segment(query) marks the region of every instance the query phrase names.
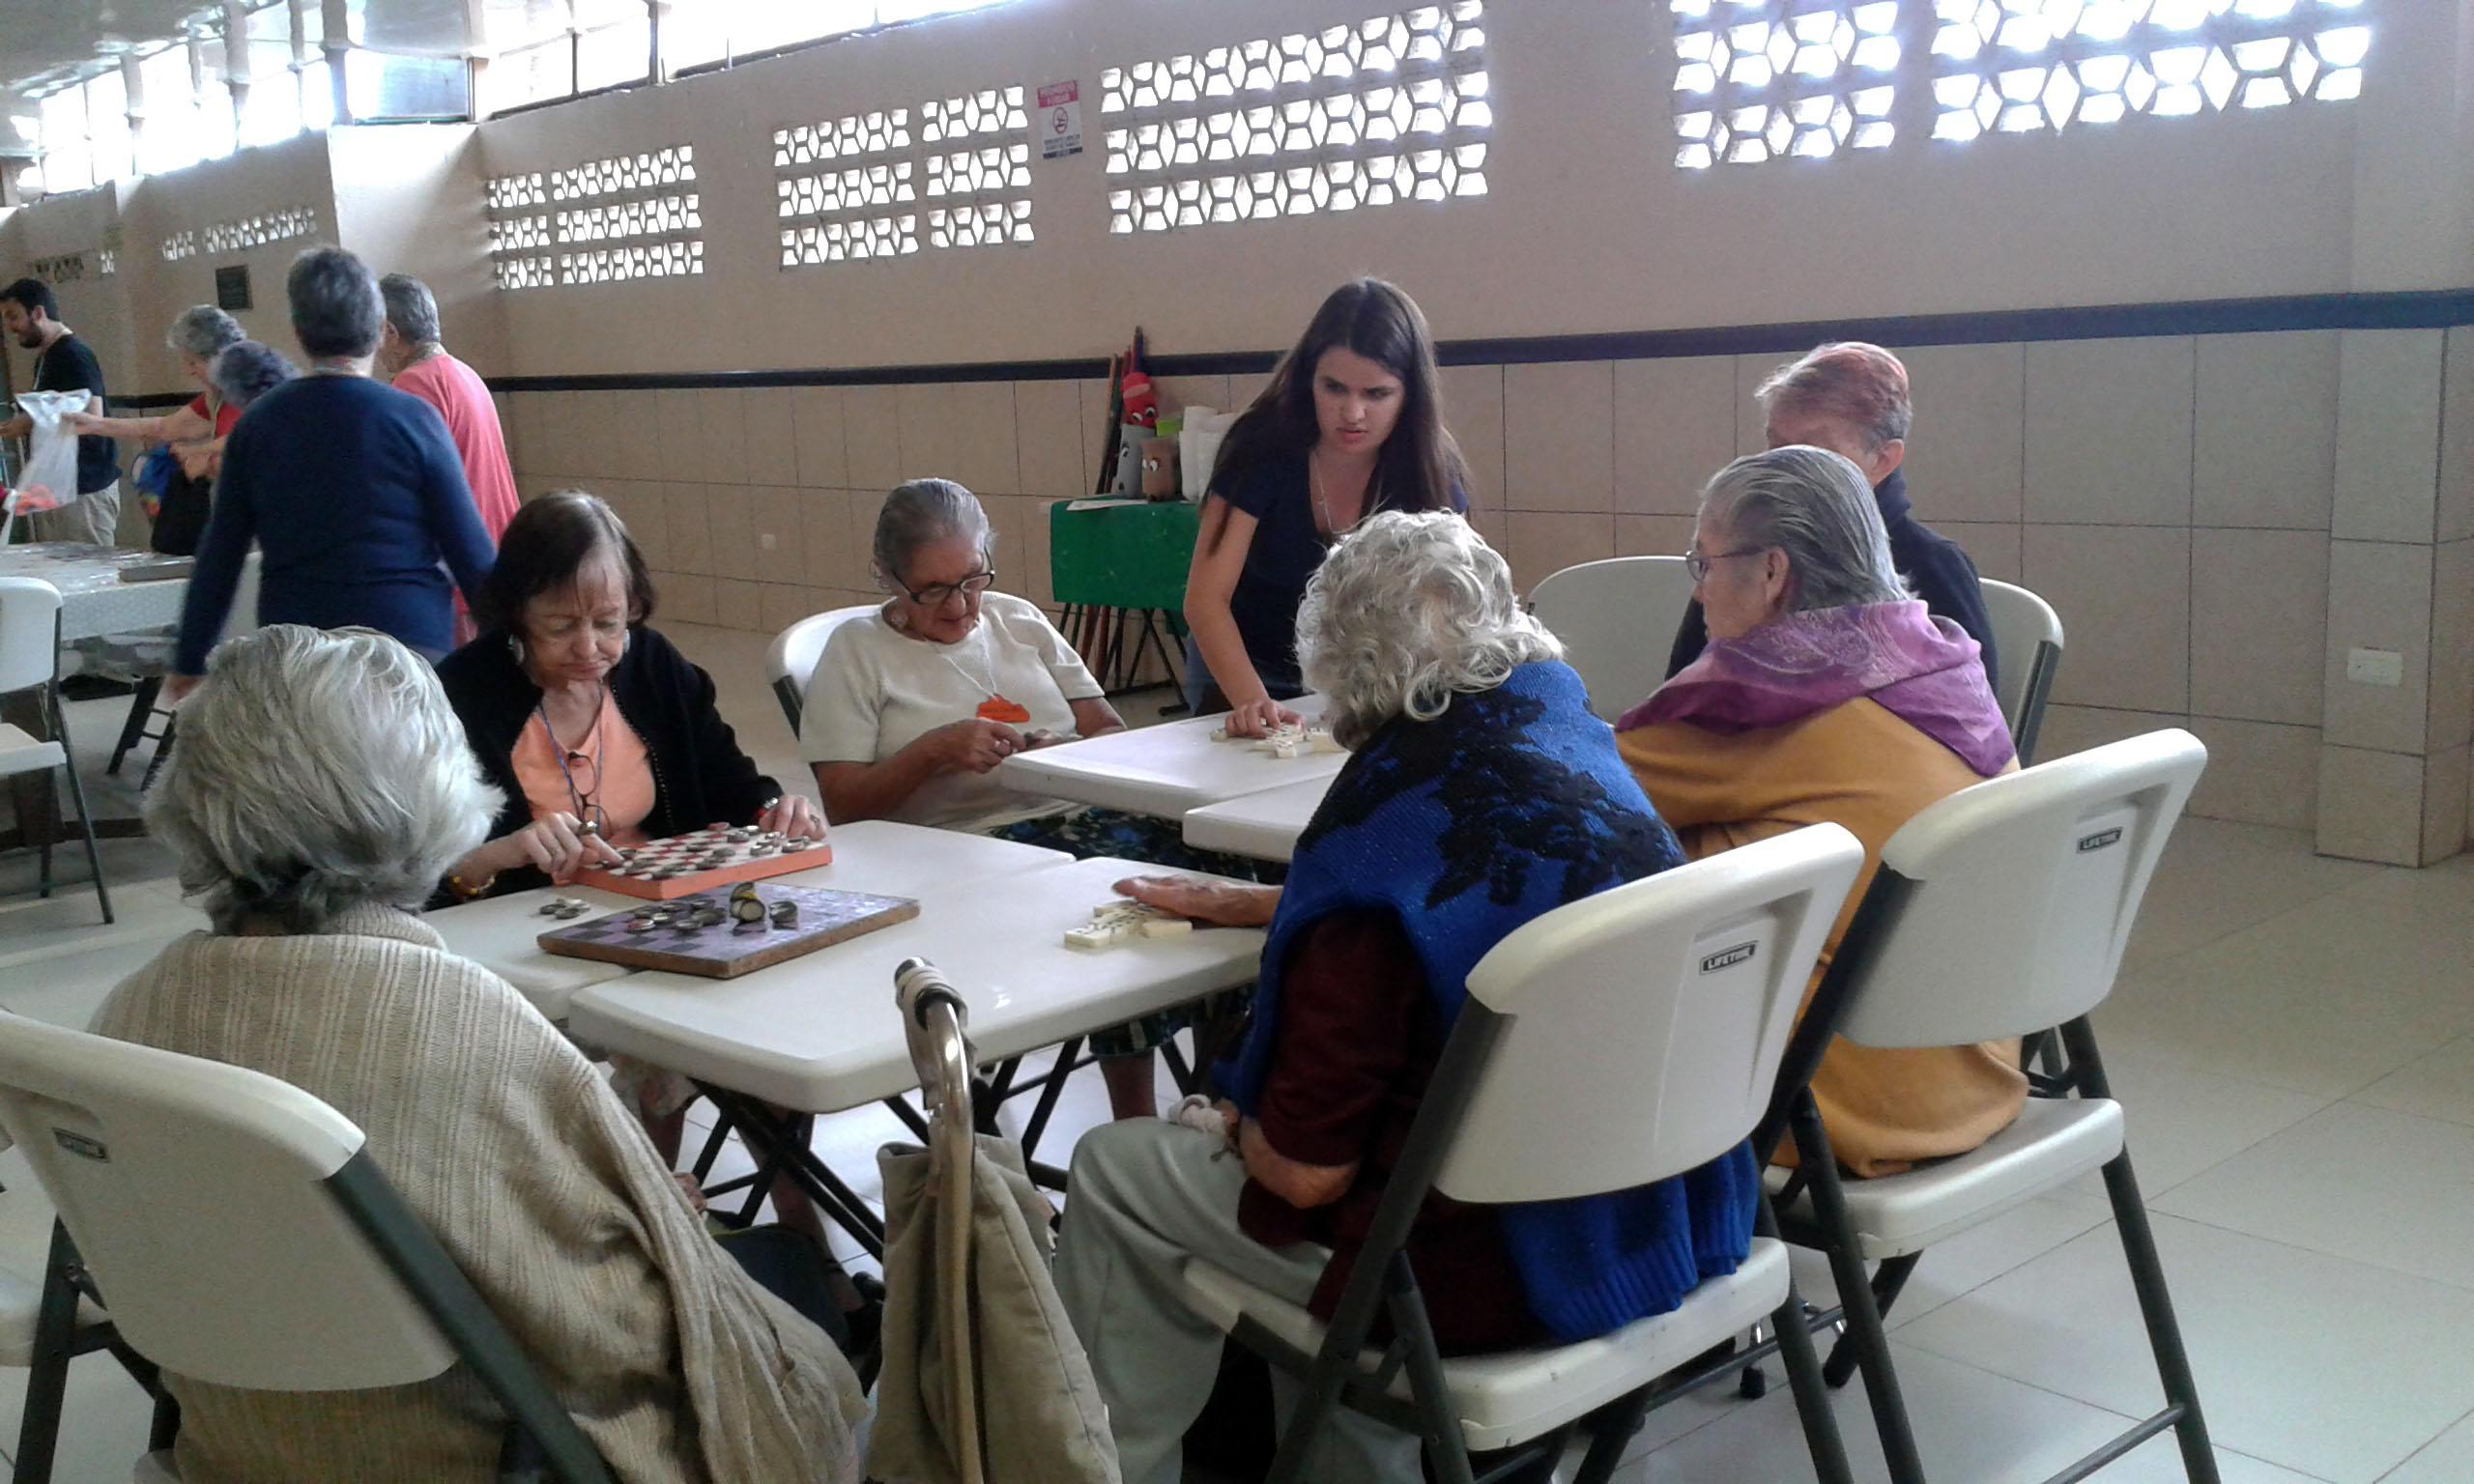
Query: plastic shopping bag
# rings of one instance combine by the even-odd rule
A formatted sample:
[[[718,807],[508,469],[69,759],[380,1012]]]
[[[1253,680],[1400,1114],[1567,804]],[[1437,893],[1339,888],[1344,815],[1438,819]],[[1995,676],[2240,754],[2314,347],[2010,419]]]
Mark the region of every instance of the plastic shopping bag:
[[[57,392],[28,392],[17,394],[17,403],[33,422],[30,453],[14,493],[14,507],[18,514],[51,510],[73,503],[78,498],[78,439],[62,422],[67,414],[84,411],[92,394],[83,390]]]

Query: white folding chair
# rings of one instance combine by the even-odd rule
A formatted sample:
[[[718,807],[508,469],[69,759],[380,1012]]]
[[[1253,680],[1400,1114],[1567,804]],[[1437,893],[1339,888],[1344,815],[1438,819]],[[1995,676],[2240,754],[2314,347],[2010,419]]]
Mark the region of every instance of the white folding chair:
[[[2111,1094],[2087,1016],[2110,992],[2151,874],[2207,757],[2189,732],[2170,728],[2074,755],[1969,787],[1919,812],[1884,845],[1880,868],[1799,1026],[1766,1135],[1784,1126],[1796,1137],[1799,1169],[1780,1198],[1790,1239],[1827,1250],[1849,1328],[1830,1374],[1843,1383],[1849,1362],[1860,1365],[1893,1481],[1919,1484],[1923,1476],[1880,1319],[1926,1249],[2100,1167],[2167,1397],[2165,1408],[2053,1476],[2072,1481],[2172,1427],[2192,1484],[2216,1484],[2217,1470],[2171,1300],[2125,1146],[2122,1111]],[[1839,1176],[1807,1081],[1831,1033],[1875,1047],[1949,1046],[2026,1035],[2059,1025],[2075,1098],[2030,1098],[2016,1121],[1974,1151],[1895,1175],[1847,1182]],[[1864,1262],[1882,1264],[1868,1281]]]
[[[1563,569],[1540,581],[1530,598],[1530,612],[1566,644],[1566,660],[1583,679],[1595,713],[1610,724],[1664,683],[1668,654],[1695,586],[1681,556],[1641,556],[1597,560]]]
[[[1316,1434],[1341,1402],[1421,1436],[1441,1484],[1470,1484],[1473,1452],[1558,1452],[1585,1419],[1595,1436],[1580,1481],[1604,1484],[1645,1411],[1740,1363],[1704,1363],[1680,1382],[1670,1374],[1768,1317],[1777,1322],[1818,1475],[1828,1481],[1849,1477],[1781,1245],[1768,1224],[1735,1273],[1703,1281],[1674,1309],[1581,1343],[1446,1360],[1439,1358],[1403,1243],[1429,1189],[1474,1203],[1541,1202],[1621,1190],[1680,1175],[1740,1145],[1762,1117],[1818,952],[1861,866],[1861,845],[1839,825],[1819,825],[1673,870],[1557,908],[1504,938],[1470,974],[1464,1002],[1331,1324],[1197,1259],[1185,1267],[1185,1300],[1194,1311],[1309,1384],[1269,1477],[1278,1484],[1301,1480]],[[1381,1358],[1361,1350],[1379,1309],[1389,1307],[1399,1341]]]
[[[2041,721],[2062,656],[2065,633],[2059,615],[2043,598],[2027,588],[1987,579],[1980,585],[1993,633],[2001,681],[1996,697],[2011,732],[2022,768],[2032,762]]]
[[[843,623],[877,611],[879,605],[864,604],[828,611],[800,619],[779,633],[768,647],[766,666],[773,690],[794,735],[799,731],[806,689],[831,633]]]
[[[64,775],[83,836],[95,891],[106,925],[115,921],[93,827],[92,816],[75,762],[62,708],[58,681],[61,595],[50,584],[32,578],[0,576],[0,696],[37,690],[46,739],[38,739],[15,726],[0,722],[0,778],[57,768]],[[48,899],[52,889],[52,842],[39,836],[40,894]],[[31,833],[38,825],[20,819],[20,826]]]
[[[121,1340],[151,1362],[183,1377],[230,1387],[285,1391],[345,1390],[410,1384],[466,1364],[509,1416],[501,1478],[609,1484],[608,1469],[481,1298],[367,1155],[360,1130],[317,1098],[257,1071],[0,1014],[0,1125],[23,1151],[60,1213],[44,1316],[68,1312],[84,1281],[107,1299]],[[138,1479],[178,1477],[161,1427]]]

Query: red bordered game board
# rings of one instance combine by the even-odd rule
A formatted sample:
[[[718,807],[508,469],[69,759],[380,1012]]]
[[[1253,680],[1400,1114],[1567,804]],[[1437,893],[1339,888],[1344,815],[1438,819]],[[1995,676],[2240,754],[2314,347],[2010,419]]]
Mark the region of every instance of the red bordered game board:
[[[833,856],[827,841],[787,840],[749,828],[715,825],[622,851],[628,857],[621,868],[590,868],[577,871],[573,882],[647,899],[672,899],[702,891],[830,865]]]

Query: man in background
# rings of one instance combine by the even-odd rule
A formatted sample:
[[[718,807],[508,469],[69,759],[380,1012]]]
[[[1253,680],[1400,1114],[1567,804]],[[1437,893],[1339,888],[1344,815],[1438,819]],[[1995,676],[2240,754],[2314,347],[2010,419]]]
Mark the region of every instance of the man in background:
[[[105,388],[101,366],[89,347],[58,319],[58,304],[50,286],[28,276],[0,289],[0,328],[37,357],[32,390],[91,392],[85,411],[102,412]],[[78,439],[78,500],[59,508],[27,515],[33,540],[114,545],[121,502],[115,442],[104,436]],[[32,433],[32,419],[22,414],[0,421],[0,437],[25,438]]]
[[[386,319],[378,354],[378,366],[394,387],[429,403],[445,421],[464,468],[476,511],[494,548],[520,504],[496,408],[483,379],[443,347],[436,299],[421,281],[404,274],[389,274],[380,281]],[[457,596],[455,641],[459,645],[473,637],[473,626],[459,591]]]

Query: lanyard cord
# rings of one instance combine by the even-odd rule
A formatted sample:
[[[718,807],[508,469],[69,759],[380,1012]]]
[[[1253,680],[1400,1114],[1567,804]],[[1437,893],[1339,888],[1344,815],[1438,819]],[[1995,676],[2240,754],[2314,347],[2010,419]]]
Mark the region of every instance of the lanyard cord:
[[[583,821],[587,807],[584,797],[576,785],[567,761],[568,752],[559,740],[550,722],[543,702],[536,700],[536,712],[567,787],[577,817]],[[594,760],[597,788],[603,777],[602,764],[607,738],[601,728],[602,714],[607,704],[607,691],[605,685],[601,704],[596,707],[592,732],[595,742]]]

